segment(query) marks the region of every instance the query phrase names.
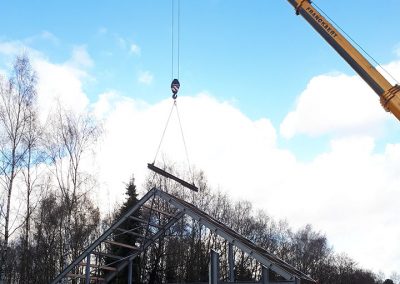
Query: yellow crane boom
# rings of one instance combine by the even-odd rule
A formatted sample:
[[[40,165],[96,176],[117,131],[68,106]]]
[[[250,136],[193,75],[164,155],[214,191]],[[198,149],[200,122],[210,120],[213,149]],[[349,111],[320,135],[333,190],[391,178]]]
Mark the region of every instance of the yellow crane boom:
[[[381,104],[386,111],[391,112],[400,121],[400,86],[396,84],[394,86],[387,80],[382,75],[336,28],[313,7],[310,0],[287,0],[295,9],[297,15],[301,15],[339,54],[361,77],[375,92],[380,98]]]

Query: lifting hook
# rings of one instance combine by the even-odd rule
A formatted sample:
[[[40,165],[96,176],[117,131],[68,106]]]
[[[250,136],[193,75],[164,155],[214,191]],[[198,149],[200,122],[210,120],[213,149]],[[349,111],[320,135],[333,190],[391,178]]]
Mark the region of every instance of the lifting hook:
[[[177,94],[179,90],[180,86],[180,84],[178,80],[179,79],[174,79],[171,84],[171,90],[173,94],[172,97],[175,100],[177,98]]]

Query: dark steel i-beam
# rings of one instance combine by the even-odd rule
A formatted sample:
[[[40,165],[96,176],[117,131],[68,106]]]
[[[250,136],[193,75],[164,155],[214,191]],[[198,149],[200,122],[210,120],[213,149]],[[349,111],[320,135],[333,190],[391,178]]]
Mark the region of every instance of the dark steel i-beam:
[[[148,167],[149,169],[163,176],[173,180],[190,189],[194,191],[198,192],[198,188],[193,184],[191,184],[163,170],[157,167],[153,164],[150,164],[149,162]]]

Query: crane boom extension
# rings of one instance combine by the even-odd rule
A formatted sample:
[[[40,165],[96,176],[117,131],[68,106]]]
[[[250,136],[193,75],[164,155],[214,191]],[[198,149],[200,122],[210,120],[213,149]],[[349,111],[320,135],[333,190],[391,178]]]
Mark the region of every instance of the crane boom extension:
[[[301,15],[339,54],[361,77],[375,92],[380,97],[380,101],[385,110],[391,112],[400,121],[400,85],[393,85],[385,79],[379,71],[373,66],[369,62],[339,31],[313,7],[310,0],[287,0],[295,9],[297,15]]]

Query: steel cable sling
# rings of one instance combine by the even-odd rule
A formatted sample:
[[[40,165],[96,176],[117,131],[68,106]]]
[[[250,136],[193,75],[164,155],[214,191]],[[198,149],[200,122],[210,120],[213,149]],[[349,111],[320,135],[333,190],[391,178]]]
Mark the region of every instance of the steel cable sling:
[[[166,124],[161,137],[154,159],[152,163],[148,163],[148,168],[154,172],[161,175],[165,177],[173,180],[190,189],[194,191],[198,191],[198,188],[194,184],[194,176],[191,167],[187,147],[182,125],[181,120],[179,113],[177,102],[178,93],[180,88],[179,76],[180,54],[180,42],[179,38],[180,28],[180,0],[172,0],[172,20],[171,24],[172,28],[171,39],[171,66],[172,64],[171,73],[171,88],[173,103],[167,119]],[[155,165],[156,161],[172,115],[175,108],[179,125],[179,127],[184,147],[186,158],[188,164],[189,172],[192,178],[192,184],[184,180],[179,178],[172,174],[156,166]],[[177,17],[177,26],[174,24]],[[176,61],[174,54],[177,53]],[[177,1],[177,8],[175,5],[175,1]],[[177,31],[177,37],[175,34]],[[177,42],[175,45],[175,40]],[[177,71],[175,75],[175,70]]]

